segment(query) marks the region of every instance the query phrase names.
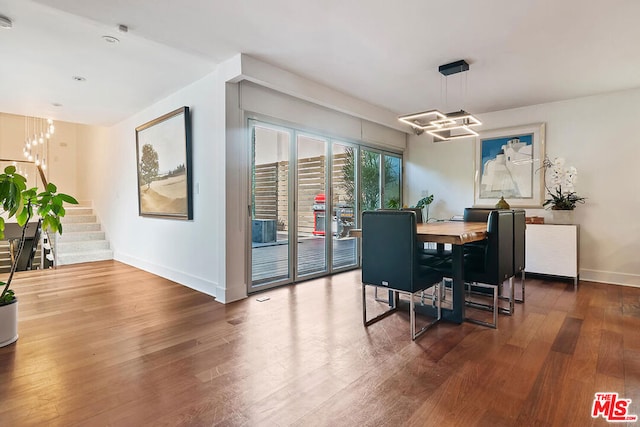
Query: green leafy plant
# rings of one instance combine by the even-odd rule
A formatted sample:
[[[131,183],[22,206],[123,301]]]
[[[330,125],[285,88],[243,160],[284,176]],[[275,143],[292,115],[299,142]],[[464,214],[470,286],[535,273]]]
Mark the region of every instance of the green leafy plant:
[[[392,209],[400,209],[400,202],[398,198],[393,198],[389,199],[387,204],[387,208]]]
[[[420,208],[421,209],[429,205],[433,202],[434,198],[434,196],[435,195],[431,194],[419,200],[418,201],[415,206],[416,208]]]
[[[433,194],[426,196],[422,198],[416,203],[415,208],[423,209],[426,208],[426,213],[425,222],[428,221],[429,217],[429,205],[433,202],[434,198]]]
[[[361,182],[360,180],[361,203],[361,208],[363,211],[370,210],[374,210],[379,207],[380,197],[380,154],[362,149],[361,153],[360,166]],[[345,164],[342,167],[343,186],[346,194],[346,201],[349,205],[354,206],[356,198],[355,189],[355,166],[358,161],[355,150],[349,146],[346,150]],[[385,158],[383,170],[386,185],[392,184],[397,182],[399,178],[396,173],[391,159]],[[394,202],[390,199],[385,207],[390,208],[389,204]]]
[[[586,198],[579,196],[574,192],[563,192],[561,186],[557,186],[553,191],[547,188],[550,198],[546,199],[542,206],[550,206],[554,210],[571,210],[575,209],[577,203],[585,203]]]
[[[21,236],[19,240],[17,252],[6,282],[0,281],[0,286],[3,290],[0,294],[0,305],[9,304],[15,300],[14,291],[10,289],[11,283],[17,268],[19,259],[25,244],[27,226],[30,220],[36,215],[42,219],[42,230],[62,233],[61,219],[66,213],[63,203],[78,204],[77,200],[69,195],[57,192],[57,187],[52,183],[48,183],[43,191],[39,192],[37,187],[27,188],[27,181],[25,177],[16,172],[16,166],[8,166],[0,176],[0,204],[4,218],[0,216],[0,239],[4,239],[5,219],[15,218],[16,222],[21,228]]]

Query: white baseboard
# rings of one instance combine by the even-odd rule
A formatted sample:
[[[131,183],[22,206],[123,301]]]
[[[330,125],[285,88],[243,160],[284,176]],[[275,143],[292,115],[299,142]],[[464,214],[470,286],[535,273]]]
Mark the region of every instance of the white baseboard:
[[[114,260],[116,260],[154,274],[213,297],[218,300],[216,293],[218,288],[218,284],[196,276],[149,262],[120,252],[114,252]]]
[[[637,287],[640,287],[640,275],[606,271],[584,269],[580,269],[580,280],[590,281],[604,283]]]
[[[221,285],[219,285],[216,290],[217,295],[216,300],[220,302],[225,304],[247,298],[247,292],[246,287],[226,288]]]

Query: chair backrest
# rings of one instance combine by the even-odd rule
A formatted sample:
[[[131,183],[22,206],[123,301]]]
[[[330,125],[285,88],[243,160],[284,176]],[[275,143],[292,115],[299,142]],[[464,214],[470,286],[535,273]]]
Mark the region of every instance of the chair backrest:
[[[505,210],[493,210],[489,216],[487,234],[488,234],[487,257],[485,261],[485,268],[491,278],[498,283],[514,275],[513,270],[513,212]]]
[[[425,222],[423,220],[422,209],[420,208],[402,208],[403,211],[411,211],[415,213],[416,217],[416,221],[417,223],[421,223]]]
[[[513,237],[514,247],[513,251],[514,255],[514,275],[525,270],[525,233],[526,225],[525,210],[513,210]]]
[[[362,215],[362,282],[368,284],[382,286],[405,291],[413,292],[417,266],[416,251],[417,244],[416,233],[416,218],[414,212],[397,210],[380,210],[378,211],[365,211]]]
[[[463,218],[464,221],[471,222],[483,222],[488,221],[489,213],[496,209],[486,208],[465,208]]]
[[[496,210],[489,208],[465,208],[463,217],[463,221],[468,222],[488,222],[489,215],[491,211]],[[484,252],[486,248],[487,241],[486,240],[468,243],[464,245],[465,249],[465,253],[468,253],[475,257],[482,257]]]
[[[483,261],[469,270],[465,269],[465,280],[474,281],[496,285],[514,275],[513,251],[514,247],[513,236],[513,214],[511,210],[492,210],[489,214],[488,220],[487,235]]]

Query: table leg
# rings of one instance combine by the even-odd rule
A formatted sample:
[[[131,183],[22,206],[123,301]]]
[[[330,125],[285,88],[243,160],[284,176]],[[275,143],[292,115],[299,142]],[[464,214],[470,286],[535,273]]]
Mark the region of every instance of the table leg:
[[[457,323],[463,323],[465,316],[464,309],[465,305],[464,300],[464,254],[462,245],[452,245],[452,276],[453,282],[452,287],[452,310],[445,313],[443,311],[443,317],[447,320]]]

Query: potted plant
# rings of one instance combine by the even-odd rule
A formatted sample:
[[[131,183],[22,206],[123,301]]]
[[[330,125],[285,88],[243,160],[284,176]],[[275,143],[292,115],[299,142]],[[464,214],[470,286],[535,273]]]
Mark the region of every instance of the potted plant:
[[[5,221],[13,217],[21,228],[21,236],[17,244],[17,250],[6,282],[0,281],[0,347],[8,345],[16,341],[18,337],[17,330],[17,313],[18,301],[14,292],[10,287],[26,240],[26,232],[30,220],[34,217],[34,213],[41,219],[42,230],[62,233],[61,219],[65,214],[64,203],[77,204],[77,200],[71,196],[57,192],[57,187],[51,183],[46,184],[45,189],[39,193],[37,187],[27,188],[27,179],[16,171],[16,166],[7,166],[0,176],[0,206],[2,210],[0,218],[0,239],[4,239]]]
[[[416,203],[415,208],[424,209],[426,206],[426,215],[424,221],[424,222],[428,222],[429,216],[429,205],[433,202],[434,198],[433,194],[426,196],[422,198]]]
[[[565,169],[565,162],[563,158],[557,158],[552,161],[546,157],[542,165],[545,170],[545,187],[549,198],[547,198],[543,204],[544,207],[550,209],[554,212],[554,223],[569,223],[573,222],[571,213],[576,207],[578,203],[585,203],[586,198],[578,195],[575,191],[575,184],[577,181],[577,169],[572,166]],[[552,187],[547,184],[547,172],[551,181]]]
[[[545,200],[542,206],[551,206],[551,210],[572,210],[576,208],[577,203],[585,203],[586,198],[579,196],[575,192],[571,191],[563,191],[561,186],[559,186],[552,191],[548,190],[550,198]]]

